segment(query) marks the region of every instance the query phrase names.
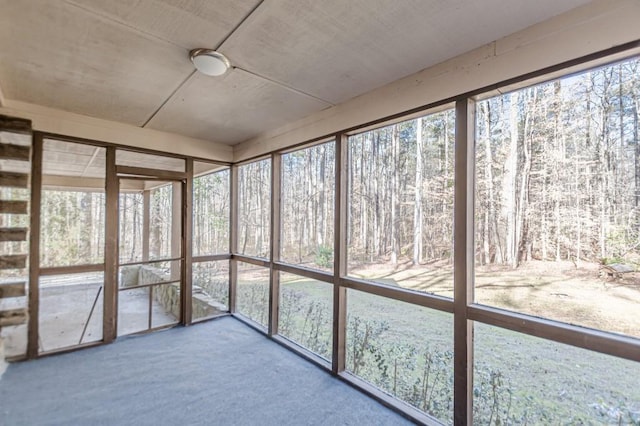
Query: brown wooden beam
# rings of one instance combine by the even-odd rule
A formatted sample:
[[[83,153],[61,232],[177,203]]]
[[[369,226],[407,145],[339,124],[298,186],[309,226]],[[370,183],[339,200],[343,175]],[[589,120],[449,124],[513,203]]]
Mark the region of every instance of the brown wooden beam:
[[[38,357],[39,323],[39,299],[40,255],[41,213],[42,179],[43,141],[43,135],[35,131],[32,142],[30,211],[29,268],[29,296],[28,305],[30,314],[28,325],[27,358],[32,359]]]
[[[454,303],[452,299],[437,295],[415,291],[399,287],[395,287],[380,283],[372,282],[350,277],[341,278],[341,285],[347,288],[407,303],[444,312],[454,313]]]
[[[151,168],[137,167],[117,165],[116,167],[116,171],[118,175],[129,175],[146,177],[150,177],[158,179],[177,180],[181,180],[187,178],[187,173],[183,172],[160,170]]]
[[[333,284],[334,280],[334,277],[332,273],[317,270],[304,267],[297,265],[293,265],[281,262],[274,262],[273,265],[274,269],[284,272],[294,274],[312,279]]]
[[[105,220],[105,248],[104,303],[103,332],[103,339],[105,343],[110,343],[116,338],[117,330],[117,315],[118,261],[118,245],[119,231],[118,227],[119,215],[118,207],[119,203],[119,185],[116,167],[116,149],[113,147],[107,147],[106,158],[106,185],[105,189],[106,193]]]
[[[28,201],[8,200],[0,200],[0,214],[28,214]]]
[[[31,121],[27,119],[12,117],[4,115],[0,115],[0,131],[8,131],[16,133],[23,133],[27,134],[31,133],[32,129]]]
[[[3,171],[0,174],[0,186],[20,188],[28,188],[29,184],[29,175],[24,173],[20,173]]]
[[[234,255],[237,253],[238,231],[238,166],[235,165],[231,167],[230,176],[230,210],[229,249],[232,256],[231,257],[229,267],[229,312],[232,314],[236,312],[237,303],[237,282],[238,268],[237,261],[233,259]]]
[[[0,228],[0,242],[13,242],[26,241],[28,232],[28,228]]]
[[[18,308],[15,309],[0,311],[0,327],[3,327],[19,325],[26,323],[28,320],[28,314],[26,308]]]
[[[231,254],[231,258],[229,261],[229,312],[232,314],[236,312],[237,303],[238,275],[238,262],[233,258],[238,251],[238,166],[234,164],[231,168],[229,183],[229,193],[231,197],[229,204],[229,251]]]
[[[47,276],[62,275],[83,273],[92,272],[100,272],[105,271],[105,264],[86,264],[84,265],[76,265],[53,267],[40,267],[40,276]]]
[[[348,372],[341,372],[338,376],[341,380],[359,390],[383,405],[397,412],[404,417],[418,425],[435,426],[441,426],[443,423],[434,418],[396,398],[381,390],[377,387]]]
[[[119,286],[118,291],[125,291],[133,289],[144,288],[155,287],[164,285],[175,284],[180,284],[182,280],[177,280],[163,281],[141,284],[124,287],[120,287]]]
[[[0,269],[22,269],[26,267],[27,255],[21,255],[4,255],[0,256]]]
[[[168,262],[181,261],[183,257],[168,257],[170,258],[150,259],[152,260],[143,261],[129,262],[123,263],[119,263],[119,267],[126,266],[131,266],[142,265],[159,263]]]
[[[469,99],[456,101],[455,155],[454,236],[454,400],[454,422],[455,426],[472,425],[473,412],[473,336],[472,322],[467,319],[467,306],[473,302],[474,274],[474,167],[475,139],[474,102]]]
[[[347,191],[348,185],[348,137],[341,133],[335,135],[335,181],[334,234],[334,285],[333,289],[332,362],[332,372],[337,375],[345,371],[346,357],[347,304],[347,291],[341,279],[347,275],[347,217],[348,195]]]
[[[270,261],[262,258],[260,258],[249,256],[239,254],[236,254],[232,255],[232,260],[239,261],[250,264],[262,267],[266,267],[266,268],[270,267]]]
[[[217,261],[230,260],[231,258],[231,254],[226,253],[228,254],[205,255],[201,256],[193,256],[192,259],[192,263],[211,262]]]
[[[10,282],[0,283],[0,299],[6,298],[21,297],[26,296],[26,282],[23,281],[19,282]]]
[[[143,190],[143,213],[142,236],[142,261],[149,261],[150,228],[150,204],[151,190]]]
[[[193,179],[194,163],[192,159],[186,159],[186,167],[187,179],[182,185],[182,249],[184,260],[182,267],[182,308],[183,324],[188,325],[192,324],[193,320],[192,303],[192,295],[193,291],[192,284],[192,264],[193,216]]]
[[[586,349],[634,361],[640,362],[640,340],[634,337],[621,335],[604,331],[577,326],[547,319],[534,317],[529,315],[511,312],[496,308],[479,305],[472,305],[467,308],[469,319],[495,326],[561,343]]]
[[[279,320],[280,272],[273,267],[273,262],[280,260],[281,201],[281,193],[282,159],[281,154],[272,154],[271,159],[271,211],[270,234],[271,238],[270,253],[271,264],[270,269],[269,309],[268,335],[273,336],[278,334]]]
[[[0,159],[7,159],[23,161],[30,161],[31,155],[31,146],[18,145],[6,143],[0,143]]]

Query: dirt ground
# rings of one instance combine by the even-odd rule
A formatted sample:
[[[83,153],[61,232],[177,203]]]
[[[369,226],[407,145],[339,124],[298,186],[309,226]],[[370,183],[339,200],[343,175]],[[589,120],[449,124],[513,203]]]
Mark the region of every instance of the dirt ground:
[[[618,278],[601,277],[599,264],[582,262],[576,264],[569,262],[532,261],[513,269],[507,266],[476,266],[475,302],[505,309],[561,321],[577,325],[640,337],[640,272],[627,273]],[[453,297],[453,266],[445,261],[415,266],[407,262],[396,265],[368,265],[350,269],[350,275],[361,278],[378,280],[390,284],[449,297]]]

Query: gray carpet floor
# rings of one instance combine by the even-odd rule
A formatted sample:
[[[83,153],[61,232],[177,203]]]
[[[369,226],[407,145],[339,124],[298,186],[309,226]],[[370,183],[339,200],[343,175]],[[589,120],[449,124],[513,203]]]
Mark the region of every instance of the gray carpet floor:
[[[411,424],[407,420],[293,353],[231,317],[227,317],[185,328],[176,328],[143,336],[126,338],[113,344],[11,365],[0,381],[0,425],[282,425],[396,425]]]

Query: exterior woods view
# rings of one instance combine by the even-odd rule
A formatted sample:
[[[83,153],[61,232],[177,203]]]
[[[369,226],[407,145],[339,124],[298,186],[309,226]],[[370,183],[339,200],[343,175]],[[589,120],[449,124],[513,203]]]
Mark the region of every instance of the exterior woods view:
[[[640,193],[640,60],[632,59],[476,102],[475,191],[475,299],[480,304],[640,338]],[[453,289],[454,150],[455,111],[451,108],[348,137],[348,276],[452,298]],[[631,362],[476,323],[474,373],[475,421],[479,424],[640,424],[639,367]],[[453,390],[453,315],[348,289],[347,370],[445,423],[452,422]],[[282,155],[281,232],[281,261],[327,271],[333,270],[333,238],[335,183],[335,143],[331,141]],[[327,359],[331,359],[332,288],[328,283],[281,273],[279,333]],[[241,166],[239,173],[239,252],[250,256],[269,257],[270,191],[270,162],[265,160]],[[265,327],[268,323],[269,273],[263,268],[241,263],[239,273],[238,310]]]
[[[345,371],[407,405],[408,410],[423,412],[446,424],[454,423],[454,264],[454,219],[464,207],[454,203],[460,189],[456,141],[457,106],[451,103],[374,126],[297,147],[230,166],[191,160],[194,178],[185,160],[113,148],[118,213],[117,335],[132,334],[170,326],[181,322],[181,271],[190,270],[193,321],[209,319],[237,309],[240,318],[263,331],[285,337],[300,352],[328,367],[334,361],[335,287],[342,278],[346,283]],[[527,324],[533,322],[598,332],[602,339],[640,340],[640,58],[633,57],[548,80],[531,82],[476,97],[473,103],[473,182],[473,246],[468,246],[474,294],[469,307],[522,320],[523,329],[464,317],[473,325],[472,389],[474,425],[640,425],[640,365],[631,355],[619,357],[544,338]],[[42,146],[40,259],[38,355],[103,340],[106,225],[108,210],[108,147],[45,136]],[[61,183],[61,157],[72,154],[84,159],[74,177],[97,182],[91,189]],[[28,329],[22,325],[2,328],[9,355],[25,354]],[[192,257],[184,257],[182,207],[192,199]],[[168,174],[152,177],[120,172],[154,163]],[[0,227],[28,227],[29,217],[0,215]],[[3,188],[2,200],[28,200],[28,191]],[[26,242],[8,244],[8,254],[26,252]],[[341,265],[337,233],[346,241]]]

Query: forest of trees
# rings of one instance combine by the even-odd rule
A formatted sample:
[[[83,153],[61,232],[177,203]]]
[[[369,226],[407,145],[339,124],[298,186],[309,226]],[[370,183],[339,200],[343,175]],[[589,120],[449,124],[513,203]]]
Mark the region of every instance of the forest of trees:
[[[105,197],[103,192],[46,190],[42,192],[41,243],[41,266],[63,266],[104,263],[105,210]]]
[[[271,164],[269,160],[263,160],[238,167],[238,178],[238,252],[242,254],[267,258],[270,253],[270,210],[271,202],[270,198],[271,176]]]
[[[639,137],[640,95],[639,59],[632,59],[575,76],[542,84],[479,102],[477,106],[476,219],[477,258],[480,263],[502,263],[516,266],[530,259],[637,263],[640,244],[640,141]]]
[[[282,182],[281,205],[282,216],[281,233],[281,259],[289,263],[309,265],[323,269],[333,269],[335,169],[335,143],[330,142],[283,155],[282,160]]]
[[[229,183],[230,171],[227,169],[194,178],[193,183],[193,256],[227,253],[229,249],[230,190]]]
[[[639,60],[635,59],[564,79],[542,84],[478,102],[476,122],[476,229],[477,259],[480,264],[504,264],[514,266],[531,259],[637,263],[640,244],[640,143],[638,139],[640,108]],[[350,137],[350,211],[349,256],[351,264],[408,261],[418,263],[452,258],[454,111],[445,111]]]
[[[433,260],[453,258],[453,215],[454,177],[453,160],[455,117],[453,109],[349,137],[349,266],[356,266],[363,263],[392,263],[410,261],[415,264]]]
[[[640,238],[640,149],[639,136],[640,94],[639,59],[632,59],[555,81],[540,84],[477,102],[476,111],[476,256],[479,264],[502,264],[514,267],[530,259],[637,263]],[[440,260],[451,261],[453,241],[454,151],[455,111],[449,109],[349,137],[348,255],[350,268],[368,264],[422,264]],[[332,261],[335,169],[335,144],[330,142],[282,155],[281,234],[281,256],[284,261],[330,269]],[[64,252],[76,263],[94,263],[103,257],[103,193],[45,191],[43,214],[43,264],[49,265]],[[239,253],[268,258],[270,238],[270,160],[263,160],[239,167]],[[194,179],[194,255],[220,253],[228,251],[229,195],[229,170]],[[141,194],[122,194],[121,227],[130,238],[121,240],[127,259],[139,258],[140,247],[137,241],[141,224]],[[152,207],[157,251],[164,253],[168,251],[165,216],[153,214],[160,206]],[[47,237],[64,233],[65,242]],[[167,198],[157,194],[153,199],[160,203]]]

